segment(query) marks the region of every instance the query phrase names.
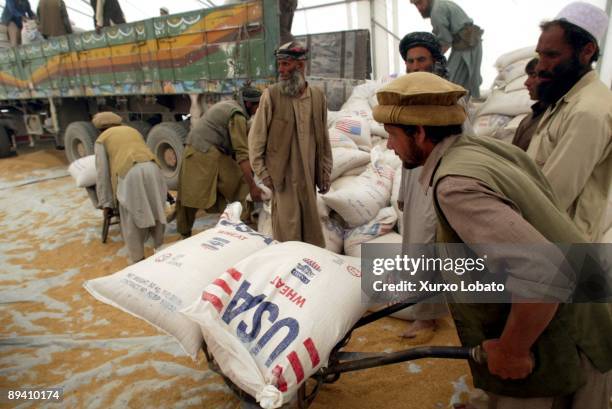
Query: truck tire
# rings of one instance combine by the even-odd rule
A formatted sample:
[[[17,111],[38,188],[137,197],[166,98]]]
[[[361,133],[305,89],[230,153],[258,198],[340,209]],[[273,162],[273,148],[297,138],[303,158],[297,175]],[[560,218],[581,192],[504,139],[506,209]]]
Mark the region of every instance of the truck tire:
[[[64,140],[66,157],[70,163],[82,157],[94,154],[94,143],[99,133],[98,131],[91,122],[80,121],[70,123],[66,129]]]
[[[184,127],[178,123],[170,122],[163,122],[153,127],[148,135],[147,144],[158,160],[161,166],[162,173],[166,181],[169,190],[178,190],[178,178],[184,149],[184,145],[188,132]]]
[[[0,125],[0,158],[5,158],[11,156],[11,141],[8,133],[4,127]]]
[[[144,121],[130,121],[126,123],[125,124],[125,125],[133,128],[140,132],[146,142],[148,134],[151,129],[152,128],[150,124]]]

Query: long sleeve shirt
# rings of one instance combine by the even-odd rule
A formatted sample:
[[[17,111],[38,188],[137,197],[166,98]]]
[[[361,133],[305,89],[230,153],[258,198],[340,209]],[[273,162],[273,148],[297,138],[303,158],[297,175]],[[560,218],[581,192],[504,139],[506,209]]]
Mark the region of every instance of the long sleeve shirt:
[[[563,264],[564,257],[544,236],[522,217],[518,208],[510,199],[492,189],[480,180],[462,176],[446,176],[438,182],[434,194],[441,211],[453,229],[465,244],[487,244],[487,265],[504,268],[507,275],[506,289],[515,295],[525,298],[549,297],[553,294],[564,300],[569,295],[570,282],[572,278],[558,274],[559,266]],[[458,137],[452,136],[437,144],[424,165],[419,181],[424,189],[429,186],[439,162],[446,151]],[[514,244],[531,246],[538,249],[527,253],[524,246],[512,246]],[[497,244],[509,244],[510,246],[494,246]]]
[[[543,115],[530,144],[527,153],[542,169],[561,205],[568,213],[578,228],[584,232],[591,241],[597,242],[612,222],[604,220],[612,183],[612,93],[598,78],[596,72],[592,71],[583,76],[566,95],[561,98],[554,106],[549,107]]]

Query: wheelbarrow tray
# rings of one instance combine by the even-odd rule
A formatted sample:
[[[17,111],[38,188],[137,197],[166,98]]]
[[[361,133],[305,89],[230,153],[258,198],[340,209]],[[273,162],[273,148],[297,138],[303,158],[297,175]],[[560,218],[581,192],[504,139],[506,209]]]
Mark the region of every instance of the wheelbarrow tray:
[[[331,351],[327,365],[320,368],[314,374],[299,387],[297,395],[297,408],[302,409],[308,408],[316,397],[322,384],[333,383],[339,379],[342,373],[349,372],[425,358],[462,359],[482,363],[486,362],[486,355],[479,346],[473,348],[465,347],[431,346],[417,347],[390,353],[380,352],[352,352],[343,350],[350,340],[354,330],[409,307],[415,303],[398,303],[362,317],[336,346]],[[257,405],[256,399],[242,390],[223,374],[221,369],[204,342],[202,347],[210,369],[219,374],[235,395],[242,401],[252,405]],[[307,385],[308,380],[314,381],[316,385],[308,392]]]

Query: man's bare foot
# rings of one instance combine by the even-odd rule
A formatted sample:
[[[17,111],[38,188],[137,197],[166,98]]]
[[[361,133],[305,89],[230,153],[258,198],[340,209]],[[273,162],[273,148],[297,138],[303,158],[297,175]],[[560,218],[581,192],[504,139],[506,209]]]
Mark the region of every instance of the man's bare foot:
[[[434,332],[437,328],[437,323],[435,319],[431,320],[416,320],[410,323],[408,328],[402,335],[402,337],[407,338],[416,338],[420,334],[427,332]]]

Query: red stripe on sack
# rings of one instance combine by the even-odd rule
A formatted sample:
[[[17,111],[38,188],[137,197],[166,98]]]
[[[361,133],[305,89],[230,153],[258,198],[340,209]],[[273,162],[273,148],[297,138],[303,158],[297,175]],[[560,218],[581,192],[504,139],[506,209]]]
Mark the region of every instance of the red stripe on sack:
[[[206,292],[204,292],[202,296],[202,299],[211,303],[219,313],[220,313],[223,307],[223,304],[221,300],[216,296],[210,293]]]
[[[229,295],[233,294],[232,293],[232,291],[227,282],[222,279],[218,278],[219,279],[215,279],[212,284],[214,284],[221,288],[223,291]]]
[[[282,392],[286,392],[287,390],[287,385],[286,381],[282,375],[283,369],[278,365],[273,369],[272,373],[274,377],[275,376],[277,380],[277,384],[276,385],[278,389]]]
[[[233,268],[231,268],[227,270],[227,272],[235,281],[239,281],[241,279],[242,275],[242,274]]]
[[[312,366],[314,369],[320,362],[320,360],[318,352],[314,343],[310,337],[309,337],[303,343],[309,355],[311,360]]]
[[[299,383],[304,379],[304,372],[301,363],[297,354],[294,350],[287,357],[291,365],[296,376],[296,380],[298,384]]]

